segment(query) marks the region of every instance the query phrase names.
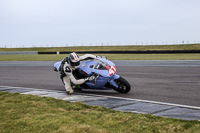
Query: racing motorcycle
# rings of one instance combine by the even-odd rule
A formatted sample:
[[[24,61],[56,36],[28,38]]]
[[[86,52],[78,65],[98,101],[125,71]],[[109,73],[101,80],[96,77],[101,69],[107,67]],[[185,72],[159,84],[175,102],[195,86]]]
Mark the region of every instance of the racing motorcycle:
[[[122,77],[116,74],[116,67],[114,63],[113,62],[106,59],[99,58],[95,58],[97,59],[81,62],[79,68],[74,71],[73,72],[74,76],[78,79],[89,77],[93,75],[96,77],[93,81],[88,81],[81,85],[80,84],[81,89],[95,89],[108,90],[112,89],[120,93],[128,93],[131,89],[131,87],[128,81]],[[60,70],[59,69],[59,67],[61,62],[58,62],[54,64],[54,69]]]

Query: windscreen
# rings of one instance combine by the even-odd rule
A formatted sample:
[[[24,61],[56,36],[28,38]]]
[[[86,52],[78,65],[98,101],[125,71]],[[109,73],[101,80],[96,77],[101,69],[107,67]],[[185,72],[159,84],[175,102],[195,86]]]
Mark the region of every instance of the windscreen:
[[[93,60],[97,62],[98,62],[94,67],[94,69],[106,70],[109,69],[109,65],[107,63],[97,59]]]

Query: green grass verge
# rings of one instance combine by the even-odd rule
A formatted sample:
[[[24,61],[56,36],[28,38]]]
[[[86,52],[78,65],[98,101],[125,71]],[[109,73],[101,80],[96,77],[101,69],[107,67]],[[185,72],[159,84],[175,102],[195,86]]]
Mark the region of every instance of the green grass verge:
[[[68,51],[72,51],[76,52],[81,51],[125,51],[129,50],[138,51],[157,50],[200,50],[200,44],[187,44],[183,45],[158,45],[140,46],[89,46],[71,47],[50,47],[44,48],[40,47],[36,48],[0,48],[0,51],[34,51],[45,52],[49,52],[64,51],[64,52]]]
[[[128,133],[137,132],[179,132],[181,133],[186,132],[190,132],[194,133],[200,132],[200,121],[187,121],[168,118],[157,117],[150,115],[129,113],[123,112],[115,111],[102,107],[96,106],[92,107],[82,103],[77,102],[75,103],[71,103],[67,101],[58,100],[53,98],[42,97],[27,95],[23,95],[16,93],[13,94],[5,92],[0,92],[0,132],[2,133],[13,132],[17,133],[38,132],[56,132],[60,133],[64,132],[85,133],[89,133],[124,132]]]
[[[200,54],[101,54],[104,55],[110,60],[200,60]],[[69,55],[63,54],[59,55],[0,55],[0,61],[53,61],[60,60]]]

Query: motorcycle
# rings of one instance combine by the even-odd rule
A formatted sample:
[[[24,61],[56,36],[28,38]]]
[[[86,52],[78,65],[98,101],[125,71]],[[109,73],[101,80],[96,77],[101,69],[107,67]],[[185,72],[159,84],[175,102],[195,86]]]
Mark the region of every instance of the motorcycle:
[[[86,81],[84,84],[80,85],[81,89],[93,89],[110,90],[112,89],[120,93],[128,93],[131,89],[131,87],[128,81],[122,77],[116,74],[116,68],[114,63],[113,62],[106,59],[98,58],[97,58],[93,60],[85,61],[81,62],[79,68],[74,71],[73,70],[73,75],[78,79],[89,77],[93,75],[96,77],[95,80],[91,81]],[[59,70],[59,67],[61,62],[58,62],[54,64],[54,69]]]

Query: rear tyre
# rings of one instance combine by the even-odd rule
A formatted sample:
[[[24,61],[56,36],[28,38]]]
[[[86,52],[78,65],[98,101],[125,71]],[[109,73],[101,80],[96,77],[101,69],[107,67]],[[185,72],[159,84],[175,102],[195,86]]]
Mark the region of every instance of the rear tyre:
[[[118,88],[113,88],[114,90],[120,93],[128,93],[131,89],[131,87],[128,81],[122,77],[119,78],[115,80],[115,81],[118,86]]]

